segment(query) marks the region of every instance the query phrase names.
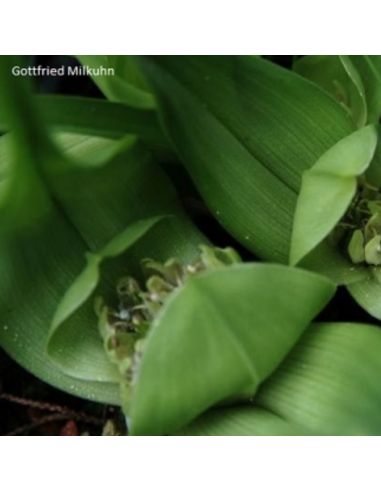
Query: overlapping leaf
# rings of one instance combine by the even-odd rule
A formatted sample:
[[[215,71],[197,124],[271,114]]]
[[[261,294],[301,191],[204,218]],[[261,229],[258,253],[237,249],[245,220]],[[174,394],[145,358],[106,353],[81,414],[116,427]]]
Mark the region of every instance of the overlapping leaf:
[[[332,161],[329,165],[330,172],[322,175],[316,172],[319,162],[311,170],[306,172],[296,209],[291,254],[291,261],[297,262],[298,250],[308,254],[301,261],[302,266],[326,275],[337,283],[345,285],[356,302],[364,308],[368,313],[377,318],[381,319],[381,311],[379,305],[380,281],[379,267],[369,265],[352,263],[347,252],[343,250],[343,245],[329,237],[313,249],[314,245],[318,243],[340,223],[343,213],[347,210],[356,188],[356,174],[364,174],[371,185],[379,187],[381,183],[380,174],[380,128],[378,127],[377,145],[375,149],[374,140],[375,135],[373,127],[368,126],[337,143],[336,150],[343,148],[343,152],[338,153],[336,163]],[[351,170],[350,162],[360,157],[358,170],[350,178]],[[336,172],[337,167],[344,166],[349,175],[343,176]],[[335,146],[320,159],[324,160],[335,152]],[[372,159],[369,164],[369,157],[375,152]],[[349,144],[346,151],[343,147]],[[349,195],[345,197],[345,189]],[[304,255],[300,253],[299,260]],[[362,158],[360,154],[365,150]],[[369,136],[370,140],[366,143]]]
[[[341,140],[320,157],[316,163],[308,170],[304,172],[300,191],[295,212],[291,243],[290,264],[296,264],[319,244],[334,228],[347,210],[355,194],[357,187],[357,177],[364,173],[372,160],[377,144],[377,132],[374,126],[369,126],[355,132]]]
[[[191,279],[170,299],[154,322],[149,333],[132,396],[128,395],[128,411],[132,434],[167,434],[183,426],[209,407],[229,399],[247,398],[255,394],[260,383],[271,374],[295,343],[310,321],[330,299],[334,292],[334,285],[323,277],[304,271],[283,266],[258,264],[241,264],[216,271],[205,273]]]
[[[351,112],[359,127],[366,123],[378,123],[381,113],[381,56],[353,55],[350,56],[307,56],[300,59],[295,63],[294,68],[297,72],[318,84],[330,93]]]
[[[381,390],[379,382],[381,375],[381,333],[379,328],[374,326],[348,323],[324,323],[312,325],[279,369],[262,389],[257,400],[258,404],[282,417],[292,424],[297,424],[316,434],[379,435],[381,431]]]
[[[293,217],[303,173],[314,166],[332,146],[332,155],[336,152],[343,168],[350,166],[350,160],[356,155],[343,149],[351,141],[357,151],[356,134],[349,141],[342,140],[354,131],[352,116],[326,92],[322,92],[317,86],[264,60],[252,57],[192,58],[185,64],[184,59],[173,57],[148,59],[144,58],[142,64],[158,98],[164,124],[190,174],[218,220],[242,243],[262,258],[286,262],[285,254],[289,255]],[[306,220],[301,220],[298,235],[302,244],[309,245],[302,255],[310,250],[329,232],[344,213],[355,190],[355,176],[370,165],[368,176],[379,178],[378,156],[370,163],[375,143],[368,141],[368,153],[361,158],[357,171],[351,176],[336,178],[331,174],[305,175],[305,194],[311,205],[308,210],[299,206],[298,218],[303,211]],[[328,243],[311,253],[302,265],[327,274],[339,283],[351,283],[365,278],[367,274],[362,267],[355,267]],[[355,62],[345,57],[330,60],[332,70],[313,72],[324,78],[320,85],[331,84],[339,67],[347,85],[359,97],[350,100],[360,102],[353,111],[358,126],[365,124],[364,93]],[[318,210],[322,207],[332,210],[322,221]],[[294,238],[292,262],[299,260]],[[374,130],[365,130],[358,138],[365,138]]]
[[[258,57],[193,57],[166,57],[142,58],[141,63],[157,97],[165,127],[186,167],[216,218],[244,245],[265,259],[288,262],[293,213],[303,171],[311,167],[326,150],[354,130],[350,117],[343,108],[320,88],[299,76]]]
[[[111,69],[114,71],[114,75],[104,75],[101,71],[99,75],[92,76],[94,81],[107,98],[113,101],[122,102],[133,107],[145,109],[151,109],[155,107],[155,102],[154,98],[147,88],[145,80],[138,67],[133,56],[85,55],[76,56],[82,64],[94,70]]]
[[[4,189],[22,184],[17,207],[12,208],[13,194],[2,194],[2,218],[13,217],[15,227],[2,237],[0,258],[1,282],[0,309],[2,325],[0,332],[1,345],[18,361],[41,378],[55,385],[88,398],[114,402],[118,400],[118,389],[116,385],[102,382],[113,378],[103,375],[116,373],[103,353],[101,341],[96,334],[96,319],[89,311],[79,316],[76,333],[79,339],[72,339],[73,346],[77,343],[93,379],[85,383],[66,375],[49,361],[45,352],[49,327],[55,310],[64,293],[81,271],[86,251],[97,251],[137,220],[157,214],[173,214],[180,218],[158,228],[157,235],[147,235],[147,244],[151,255],[157,255],[160,259],[169,255],[192,257],[197,251],[196,245],[201,241],[201,236],[181,214],[175,192],[163,172],[153,163],[149,154],[138,145],[127,142],[115,156],[115,142],[106,139],[69,135],[60,137],[62,148],[68,147],[68,153],[63,155],[47,136],[25,89],[10,79],[10,71],[2,65],[2,108],[14,130],[13,135],[2,137],[1,146],[13,141],[16,150],[0,153],[7,163],[2,166]],[[83,158],[94,153],[110,157],[102,165],[98,158],[92,165]],[[47,205],[42,216],[39,210],[40,199],[30,199],[31,189],[37,198],[41,193]],[[106,275],[105,281],[110,287],[118,272],[114,270]],[[117,271],[128,267],[124,258],[117,266]],[[138,250],[142,255],[146,254],[143,246]],[[137,252],[132,250],[130,256],[136,258]]]
[[[118,103],[105,100],[72,96],[49,95],[34,96],[37,111],[43,114],[44,122],[56,130],[108,138],[121,138],[128,134],[134,134],[151,143],[162,145],[167,145],[165,138],[159,126],[155,111],[141,110]],[[0,107],[0,131],[8,131],[6,117],[2,113]]]
[[[220,409],[214,409],[204,414],[189,425],[179,431],[176,435],[199,436],[293,436],[308,435],[305,429],[300,428],[296,425],[291,424],[277,415],[268,411],[252,405],[243,405],[235,407],[228,407]]]
[[[381,56],[353,55],[350,58],[352,62],[356,67],[361,77],[365,92],[367,103],[368,123],[378,123],[381,115]]]
[[[363,81],[355,65],[349,56],[306,56],[296,61],[293,68],[300,74],[318,84],[331,94],[348,110],[358,127],[364,126],[368,120],[368,108]]]
[[[381,349],[381,332],[378,327],[351,323],[324,323],[312,325],[306,332],[278,369],[264,384],[252,403],[236,408],[216,409],[205,414],[177,433],[184,435],[379,435],[381,431],[381,416],[379,410],[381,402],[381,391],[379,383],[381,375],[381,366],[379,354]]]

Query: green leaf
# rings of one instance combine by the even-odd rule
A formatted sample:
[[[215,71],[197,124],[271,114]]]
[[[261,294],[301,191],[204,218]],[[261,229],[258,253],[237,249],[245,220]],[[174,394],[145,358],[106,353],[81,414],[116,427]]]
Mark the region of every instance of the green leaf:
[[[130,106],[143,109],[151,109],[155,107],[155,101],[153,96],[148,90],[143,77],[135,61],[133,56],[84,55],[76,56],[80,62],[91,69],[96,71],[102,68],[114,70],[114,75],[103,75],[102,73],[92,76],[93,80],[106,97],[112,101],[121,102]]]
[[[367,123],[367,104],[363,82],[361,77],[356,67],[349,56],[317,56],[313,55],[304,57],[297,60],[294,65],[294,70],[322,87],[331,94],[348,110],[359,129]]]
[[[264,384],[252,403],[244,406],[216,409],[208,412],[177,433],[181,435],[338,435],[379,435],[381,431],[381,419],[379,410],[381,401],[381,392],[379,384],[381,372],[381,365],[379,356],[381,345],[381,333],[378,327],[367,325],[344,323],[313,324],[305,333],[297,344],[277,370]]]
[[[197,419],[188,426],[180,430],[176,435],[199,436],[293,436],[308,435],[304,429],[300,428],[296,425],[291,424],[280,417],[266,410],[249,405],[243,405],[241,406],[211,410]]]
[[[40,95],[34,97],[37,111],[41,112],[45,122],[56,130],[109,138],[120,138],[128,134],[138,135],[146,141],[158,144],[168,145],[164,136],[159,126],[156,113],[149,110],[141,110],[118,103],[104,100],[71,96],[49,95]],[[6,120],[0,111],[0,131],[8,130]]]
[[[115,404],[119,402],[119,391],[117,385],[93,381],[86,384],[77,379],[64,375],[48,358],[45,351],[49,327],[55,308],[67,287],[73,280],[75,273],[81,269],[81,256],[86,248],[82,241],[68,225],[63,216],[55,212],[47,222],[33,230],[19,232],[10,239],[0,242],[0,272],[1,276],[0,291],[0,346],[21,365],[39,378],[70,393],[89,399],[109,402]],[[97,375],[98,369],[90,356],[87,361]]]
[[[131,434],[167,434],[179,429],[210,407],[226,400],[248,398],[255,394],[259,384],[271,374],[295,343],[310,321],[334,294],[334,285],[323,277],[301,270],[278,265],[258,264],[240,264],[223,269],[198,275],[188,280],[184,287],[178,290],[167,303],[154,321],[149,332],[131,399],[129,394],[125,409],[129,416]]]
[[[351,61],[349,56],[344,56],[340,55],[339,57],[342,64],[347,75],[351,82],[351,88],[349,91],[351,98],[351,107],[350,107],[354,121],[356,122],[358,127],[360,128],[366,124],[368,120],[367,104],[366,100],[365,91],[362,80],[355,66]]]
[[[295,348],[280,367],[262,388],[256,400],[259,405],[290,423],[309,430],[314,434],[333,435],[381,435],[381,389],[380,385],[381,371],[381,330],[375,326],[350,323],[323,323],[314,325],[305,333]]]
[[[291,242],[290,263],[295,265],[321,242],[325,239],[346,212],[355,194],[357,187],[357,176],[361,175],[368,167],[374,154],[377,143],[377,132],[374,126],[368,126],[355,132],[341,140],[322,155],[314,165],[307,171],[303,175],[301,188],[296,207]]]
[[[141,57],[141,64],[157,98],[164,126],[185,166],[213,214],[231,234],[249,249],[262,258],[283,262],[288,262],[293,215],[303,171],[311,167],[325,151],[354,130],[354,126],[344,109],[320,88],[294,73],[257,57],[224,56],[220,57],[172,57]]]
[[[367,102],[368,112],[368,123],[378,123],[381,116],[381,56],[353,55],[349,57],[361,76],[364,87]]]
[[[0,67],[0,93],[1,111],[16,135],[15,139],[2,138],[3,146],[2,158],[8,157],[10,161],[1,166],[2,170],[2,179],[0,191],[0,212],[1,216],[0,229],[3,234],[7,231],[19,227],[24,227],[36,222],[46,220],[51,212],[51,206],[49,197],[41,181],[37,170],[41,161],[47,157],[50,161],[55,161],[57,156],[56,151],[50,140],[45,138],[45,134],[41,127],[39,115],[34,115],[34,125],[25,124],[30,118],[30,112],[35,110],[28,96],[26,79],[21,79],[15,85],[11,73],[12,57],[3,57]]]
[[[77,135],[60,137],[61,150],[51,142],[22,80],[12,80],[8,61],[0,66],[2,109],[14,131],[0,139],[0,157],[5,160],[0,165],[2,179],[0,191],[6,189],[9,181],[21,187],[17,210],[14,208],[13,195],[2,196],[1,220],[14,216],[15,227],[2,236],[0,247],[0,317],[1,321],[0,344],[15,360],[42,379],[65,390],[88,398],[115,403],[119,399],[117,384],[104,384],[105,374],[116,373],[103,352],[102,343],[95,328],[96,318],[92,312],[81,313],[77,320],[78,341],[94,379],[85,383],[68,376],[52,364],[45,351],[51,321],[61,298],[83,268],[83,258],[86,252],[98,251],[135,221],[158,214],[172,214],[177,218],[159,225],[156,234],[147,234],[147,242],[137,250],[132,247],[129,260],[132,264],[148,253],[160,259],[173,255],[187,259],[197,255],[197,245],[205,240],[184,215],[180,209],[175,191],[165,174],[153,161],[149,153],[139,145],[122,146],[115,155],[115,141]],[[46,214],[40,214],[40,194],[48,205]],[[96,154],[110,158],[102,164],[95,158]],[[66,144],[70,158],[63,153]],[[90,155],[95,164],[86,161]],[[31,200],[31,190],[37,195]]]
[[[67,391],[89,398],[115,403],[119,398],[119,387],[92,382],[86,386],[77,379],[70,378],[50,363],[45,351],[49,329],[55,310],[64,294],[83,268],[83,258],[86,251],[95,251],[102,247],[131,222],[159,212],[177,215],[179,219],[171,220],[157,226],[157,232],[148,234],[147,241],[130,251],[128,260],[121,258],[122,265],[118,267],[112,278],[116,282],[122,268],[128,269],[141,258],[147,256],[164,259],[171,255],[189,259],[197,254],[197,245],[205,240],[181,214],[174,191],[166,177],[143,150],[135,147],[94,172],[81,168],[64,175],[60,181],[59,206],[54,209],[48,220],[1,243],[0,268],[2,280],[0,288],[0,310],[2,323],[6,329],[0,331],[0,343],[13,358],[40,378]],[[83,350],[82,356],[89,371],[93,372],[94,380],[105,380],[105,374],[115,373],[104,354],[101,341],[96,329],[96,317],[91,306],[85,311],[81,310],[76,317],[78,337],[76,351]],[[91,155],[91,143],[99,150],[98,138],[88,138],[84,147],[83,136],[77,138],[81,144],[75,147],[83,152],[85,147]],[[78,183],[86,184],[78,194]],[[69,144],[73,144],[74,137],[70,135]],[[140,199],[145,195],[151,199]]]

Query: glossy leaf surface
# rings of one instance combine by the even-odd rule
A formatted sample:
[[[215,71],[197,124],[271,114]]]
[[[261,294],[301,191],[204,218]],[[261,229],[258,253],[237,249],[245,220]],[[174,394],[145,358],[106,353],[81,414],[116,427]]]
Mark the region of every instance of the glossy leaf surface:
[[[379,383],[381,375],[381,330],[375,326],[350,323],[324,323],[314,325],[305,333],[298,344],[278,370],[262,388],[257,400],[258,404],[291,423],[299,425],[315,434],[334,435],[379,435],[381,431],[381,388]]]
[[[175,191],[162,170],[155,165],[149,153],[139,146],[135,146],[129,142],[115,154],[115,141],[93,137],[67,135],[60,138],[60,146],[55,146],[46,133],[25,88],[9,80],[10,73],[3,65],[2,106],[14,131],[12,135],[2,137],[0,147],[2,177],[1,190],[22,183],[17,205],[14,209],[13,194],[2,194],[2,217],[17,217],[17,226],[4,235],[1,242],[0,267],[2,281],[0,285],[0,309],[2,324],[0,344],[12,357],[39,377],[59,387],[88,398],[114,402],[119,400],[117,385],[102,383],[113,370],[105,355],[100,356],[102,343],[96,332],[96,318],[92,311],[80,316],[77,332],[83,342],[81,346],[89,371],[93,373],[93,380],[85,384],[64,374],[49,361],[45,352],[50,323],[61,298],[82,269],[85,252],[97,251],[110,242],[132,222],[158,214],[171,214],[180,218],[158,227],[157,235],[147,236],[147,245],[151,255],[166,259],[168,255],[190,258],[197,253],[197,245],[205,240],[182,214]],[[131,250],[131,259],[141,260],[140,254],[147,255],[144,245],[137,251]],[[40,212],[40,194],[47,205],[42,216]],[[86,157],[97,154],[98,158],[90,165]],[[118,279],[120,264],[111,278]],[[109,157],[102,163],[98,156]],[[37,197],[31,200],[30,189]],[[157,186],[161,188],[162,194],[157,194]],[[125,258],[122,263],[128,268]]]
[[[271,374],[297,340],[310,321],[330,299],[334,292],[334,285],[323,277],[304,271],[283,266],[256,264],[241,264],[216,271],[205,273],[191,279],[170,299],[153,323],[147,341],[128,411],[132,434],[164,434],[172,432],[183,426],[208,408],[227,399],[247,398],[255,394],[259,384]]]
[[[322,87],[328,92],[332,94],[335,99],[343,105],[349,113],[358,127],[362,127],[366,124],[368,115],[368,109],[363,81],[356,67],[349,56],[305,56],[295,62],[294,69],[299,73]]]
[[[368,110],[368,123],[378,123],[381,115],[381,56],[377,55],[375,56],[361,55],[352,55],[350,57],[352,62],[356,67],[361,77],[364,86]]]
[[[177,433],[181,435],[341,435],[379,435],[381,431],[381,420],[379,412],[381,393],[379,382],[381,368],[379,355],[381,340],[381,333],[379,328],[375,326],[347,323],[324,323],[312,325],[303,335],[295,347],[277,370],[265,383],[252,403],[236,407],[216,409],[208,412]]]
[[[258,57],[161,57],[143,58],[141,63],[158,99],[164,125],[179,155],[214,215],[237,239],[253,252],[266,259],[287,262],[289,254],[292,219],[302,173],[316,162],[320,156],[339,140],[353,131],[353,124],[345,110],[320,88],[299,76]]]
[[[96,251],[109,241],[130,222],[158,212],[181,215],[174,192],[167,179],[144,151],[136,149],[133,153],[122,155],[90,176],[90,171],[81,169],[61,180],[60,197],[67,213],[61,214],[60,208],[53,212],[48,221],[1,243],[1,260],[2,281],[1,285],[2,319],[5,329],[0,333],[1,344],[15,359],[42,378],[71,392],[77,391],[85,396],[110,401],[109,391],[93,391],[90,384],[85,386],[68,381],[61,370],[57,371],[47,362],[45,352],[49,327],[56,308],[62,296],[83,268],[85,251]],[[143,257],[149,255],[165,260],[169,254],[187,259],[197,254],[197,245],[206,240],[184,219],[183,221],[171,220],[159,227],[156,234],[147,235],[147,242],[132,250],[128,258],[122,257],[113,268],[111,283]],[[78,351],[83,349],[88,372],[93,372],[94,377],[103,380],[111,367],[102,353],[102,360],[107,363],[108,369],[95,363],[94,355],[102,352],[102,345],[96,329],[96,318],[91,305],[88,310],[77,315],[77,333],[84,343],[77,346]],[[145,192],[154,192],[158,184],[168,192],[151,200],[140,201]],[[81,143],[86,139],[86,147],[91,153],[91,142],[98,148],[97,138],[78,137]],[[87,186],[79,195],[75,183],[83,182],[86,177]],[[118,399],[118,389],[114,386],[112,401]],[[77,148],[84,150],[80,144]]]
[[[365,172],[370,163],[375,151],[377,143],[377,133],[375,127],[368,126],[353,133],[340,141],[321,156],[311,168],[303,174],[301,189],[296,206],[291,244],[290,259],[290,264],[296,264],[319,244],[334,228],[347,210],[355,194],[357,187],[357,177]]]

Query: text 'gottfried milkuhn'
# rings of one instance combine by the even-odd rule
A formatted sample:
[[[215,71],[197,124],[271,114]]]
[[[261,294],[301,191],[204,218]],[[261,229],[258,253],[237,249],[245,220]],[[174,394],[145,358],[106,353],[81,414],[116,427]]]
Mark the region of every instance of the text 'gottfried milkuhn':
[[[101,66],[95,68],[84,65],[85,66],[68,66],[52,67],[39,65],[37,66],[32,66],[26,67],[16,66],[12,67],[12,74],[15,76],[64,76],[115,76],[115,69],[107,67]]]

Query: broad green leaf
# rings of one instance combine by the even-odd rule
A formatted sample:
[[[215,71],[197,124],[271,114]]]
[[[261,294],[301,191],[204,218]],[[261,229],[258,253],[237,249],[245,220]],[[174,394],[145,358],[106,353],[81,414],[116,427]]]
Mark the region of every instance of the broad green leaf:
[[[350,56],[306,56],[296,61],[294,68],[297,72],[313,81],[321,86],[330,93],[345,106],[352,109],[352,112],[357,113],[357,120],[359,120],[359,116],[364,115],[364,101],[366,105],[367,123],[378,123],[381,115],[381,56],[353,55]]]
[[[42,113],[45,122],[56,130],[110,138],[120,138],[128,134],[136,134],[146,141],[158,144],[168,145],[158,123],[156,113],[149,110],[141,110],[118,103],[105,100],[72,96],[49,95],[34,96],[36,109]],[[8,131],[6,120],[0,109],[0,131]]]
[[[53,384],[57,384],[49,364],[36,366],[35,359],[44,360],[40,351],[45,349],[51,319],[61,297],[82,269],[84,252],[102,247],[131,222],[157,212],[181,214],[176,202],[176,196],[168,181],[159,168],[155,166],[146,153],[137,149],[122,155],[95,173],[81,168],[61,178],[58,197],[66,213],[61,215],[60,206],[47,228],[37,229],[36,237],[27,235],[8,244],[2,244],[3,250],[1,256],[3,313],[1,319],[10,329],[2,333],[1,342],[17,361]],[[206,241],[191,226],[184,217],[158,227],[157,234],[149,235],[145,244],[130,251],[130,259],[121,258],[116,271],[123,272],[129,263],[148,255],[163,259],[170,255],[190,258],[197,253],[197,244]],[[91,305],[76,315],[77,351],[83,350],[82,360],[86,362],[87,370],[93,373],[95,379],[105,379],[104,375],[113,372],[103,352],[103,348],[96,327],[96,319]],[[22,341],[31,330],[35,330],[37,347],[29,341],[30,351],[13,344],[13,336]],[[96,138],[88,138],[86,147],[91,154],[91,141],[98,148],[99,143]],[[19,307],[20,299],[28,298],[32,295],[34,299]],[[79,194],[75,183],[87,183]],[[109,283],[117,282],[118,274],[113,272]],[[71,383],[65,390],[71,391],[79,387]],[[83,151],[83,137],[76,137],[81,144],[77,147]],[[146,193],[150,199],[142,200]],[[105,364],[98,364],[101,358]],[[163,190],[158,196],[157,189]],[[68,142],[73,143],[73,135]],[[46,272],[51,270],[51,277]]]
[[[363,82],[355,66],[350,59],[350,56],[339,56],[341,62],[348,77],[351,82],[351,89],[348,90],[352,100],[350,108],[354,120],[359,128],[360,128],[366,124],[368,120],[368,111],[366,97]]]
[[[293,436],[308,435],[305,430],[295,425],[291,424],[280,417],[266,410],[250,405],[244,405],[235,407],[228,407],[221,409],[215,409],[207,412],[193,422],[188,426],[180,430],[176,435],[199,436]]]
[[[368,123],[378,123],[381,115],[381,58],[379,55],[375,56],[361,55],[351,55],[350,59],[357,69],[361,77],[364,87],[368,109]]]
[[[145,109],[151,109],[155,107],[155,101],[152,95],[147,89],[144,78],[136,64],[134,57],[130,56],[87,55],[81,55],[76,58],[84,65],[95,71],[105,68],[114,70],[115,75],[103,75],[101,71],[99,75],[92,76],[93,80],[106,97],[112,101],[121,102],[133,107]]]
[[[67,133],[55,132],[51,134],[51,139],[56,146],[56,150],[59,154],[56,160],[59,165],[52,166],[50,161],[49,165],[45,166],[44,172],[53,185],[55,180],[60,179],[66,172],[70,172],[74,169],[84,169],[89,175],[88,171],[97,167],[102,167],[107,163],[115,159],[121,154],[126,153],[135,146],[138,139],[134,136],[128,135],[118,140],[102,137],[98,137],[93,139],[89,139],[89,135],[85,135],[80,133]]]
[[[179,208],[175,191],[161,169],[153,163],[149,153],[139,146],[128,146],[103,165],[75,164],[76,151],[82,156],[94,154],[94,148],[102,155],[112,155],[107,148],[115,149],[115,141],[74,135],[68,137],[70,160],[50,140],[25,88],[16,81],[11,82],[9,68],[5,63],[1,68],[2,89],[0,93],[4,110],[14,131],[0,139],[1,157],[6,160],[1,166],[3,178],[2,184],[14,179],[13,168],[17,168],[17,177],[23,185],[16,216],[18,225],[11,234],[3,235],[1,243],[0,266],[1,277],[0,292],[1,345],[13,358],[40,378],[67,391],[92,399],[115,402],[117,398],[117,385],[100,383],[114,370],[103,351],[101,341],[96,330],[96,316],[91,312],[82,313],[78,318],[77,331],[84,358],[93,374],[93,380],[85,385],[78,380],[66,376],[51,363],[45,352],[50,323],[58,303],[83,267],[83,258],[86,252],[98,251],[135,221],[158,214],[171,214],[177,217],[169,224],[158,225],[157,235],[149,233],[145,245],[138,250],[131,249],[131,263],[138,254],[156,256],[160,259],[173,255],[187,258],[197,254],[197,244],[205,241],[184,216]],[[39,200],[31,200],[29,191],[32,186],[37,197],[41,194],[50,206],[42,221],[37,213]],[[1,210],[1,218],[6,217],[12,207],[12,196],[8,195]],[[111,271],[105,281],[110,284],[119,277]],[[22,221],[20,225],[20,210],[25,210]],[[65,147],[65,136],[60,144]],[[9,141],[15,146],[8,148]]]
[[[189,172],[215,216],[245,246],[262,258],[285,262],[285,251],[290,256],[292,222],[303,173],[312,167],[330,148],[353,132],[354,126],[348,123],[348,111],[336,104],[326,90],[324,97],[315,83],[312,87],[308,82],[263,60],[252,57],[188,58],[186,65],[183,59],[157,57],[151,60],[143,57],[142,64],[158,98],[164,124]],[[317,239],[313,234],[304,234],[304,228],[299,228],[301,248],[307,247],[302,266],[325,274],[340,284],[353,283],[368,277],[364,265],[353,265],[346,256],[325,240],[321,242],[344,213],[354,192],[354,172],[352,177],[329,178],[329,189],[325,185],[328,178],[324,175],[312,179],[312,193],[318,180],[324,192],[321,197],[309,192],[308,199],[316,210],[323,206],[328,210],[329,204],[322,201],[329,191],[332,205],[327,223],[317,224],[312,221],[306,224],[306,232],[318,225],[322,238]],[[331,80],[339,62],[351,87],[362,94],[353,60],[343,57],[335,61],[336,67],[325,81]],[[373,159],[366,171],[367,181],[376,186],[381,184],[379,143]],[[323,140],[334,135],[338,137],[323,149]],[[320,147],[313,162],[309,161],[309,153]],[[251,159],[238,151],[243,147],[251,152]],[[347,167],[347,163],[343,162],[338,166]],[[314,249],[316,239],[320,246]],[[356,149],[354,158],[362,148]],[[258,160],[262,166],[254,166]]]
[[[257,264],[240,264],[223,269],[198,275],[189,279],[183,288],[179,289],[167,303],[152,324],[138,371],[137,380],[125,409],[128,415],[132,434],[166,434],[176,431],[210,407],[227,400],[247,398],[255,394],[259,384],[271,374],[295,343],[310,321],[334,294],[334,285],[323,277],[312,273],[279,265]]]
[[[0,272],[1,276],[0,291],[0,346],[16,361],[39,378],[70,393],[78,395],[88,399],[104,401],[116,404],[119,400],[119,392],[117,384],[107,384],[95,381],[98,370],[91,357],[87,357],[89,365],[93,367],[95,376],[93,381],[86,384],[77,379],[64,375],[48,358],[45,351],[49,327],[55,308],[67,287],[73,280],[75,273],[80,271],[82,261],[81,256],[86,248],[82,241],[68,225],[64,217],[55,212],[43,225],[23,233],[19,232],[7,241],[2,240],[0,244]]]
[[[283,262],[288,262],[293,215],[303,171],[310,168],[326,150],[354,130],[353,122],[342,107],[320,88],[294,73],[257,57],[180,57],[141,57],[141,65],[157,97],[164,126],[185,166],[212,212],[227,230],[249,249],[263,258]]]
[[[17,227],[24,227],[39,221],[46,220],[51,212],[51,208],[49,196],[40,180],[37,170],[40,162],[46,157],[51,161],[56,161],[56,151],[41,129],[40,119],[37,113],[34,118],[35,125],[29,125],[25,122],[30,121],[30,112],[34,111],[34,107],[27,94],[27,80],[21,79],[15,85],[11,75],[12,59],[4,56],[0,66],[0,99],[1,111],[16,135],[16,139],[1,139],[4,145],[2,155],[9,155],[9,162],[1,166],[3,175],[0,190],[0,210],[1,218],[0,229],[3,234],[10,229]],[[14,111],[14,103],[18,110]],[[33,208],[28,204],[33,203]]]
[[[368,109],[363,81],[355,65],[349,56],[317,56],[313,55],[304,57],[297,60],[294,65],[294,70],[300,74],[324,88],[328,92],[332,94],[349,112],[359,128],[366,124],[367,120],[367,113]]]
[[[1,144],[0,157],[1,161],[0,168],[0,212],[1,216],[0,229],[2,236],[17,228],[22,228],[29,225],[32,222],[46,220],[51,211],[51,206],[49,198],[40,181],[32,162],[36,162],[35,159],[31,160],[28,167],[21,167],[19,160],[13,158],[15,149],[13,141],[5,136],[1,138],[2,146]],[[33,208],[24,205],[27,203],[34,203]]]
[[[290,263],[295,265],[321,242],[334,228],[347,210],[355,194],[357,187],[357,177],[365,172],[371,161],[377,145],[377,132],[374,126],[367,126],[342,139],[321,156],[313,166],[303,174],[302,183],[295,212],[290,254]]]
[[[88,362],[88,358],[84,357],[84,349],[87,353],[93,360],[98,354],[100,359],[104,358],[103,349],[97,337],[92,344],[93,335],[89,334],[88,340],[78,336],[79,320],[82,314],[79,310],[89,313],[94,309],[94,299],[93,295],[101,280],[101,268],[106,260],[114,259],[120,256],[147,233],[150,229],[158,223],[163,217],[155,217],[131,223],[125,230],[115,237],[99,251],[87,254],[87,263],[85,267],[64,295],[58,306],[53,319],[48,344],[48,353],[55,362],[60,365],[63,372],[79,379],[94,380],[94,369]],[[114,368],[107,367],[103,374],[99,374],[98,379],[106,382],[115,381],[116,375]],[[89,323],[95,333],[96,319],[94,314],[93,323]],[[84,329],[83,333],[88,334],[88,330]]]
[[[381,431],[381,418],[379,410],[381,401],[381,392],[379,384],[381,369],[379,353],[381,348],[381,330],[375,326],[345,323],[324,323],[312,325],[305,333],[297,344],[277,370],[264,384],[252,403],[236,407],[217,409],[208,412],[177,433],[181,435],[348,435],[379,435]]]
[[[61,179],[60,206],[55,209],[47,224],[36,227],[8,241],[1,241],[0,268],[2,280],[0,288],[0,316],[5,329],[0,332],[0,343],[13,358],[39,377],[58,387],[91,399],[114,402],[118,400],[118,387],[90,382],[87,386],[67,376],[50,363],[45,353],[49,327],[56,308],[62,297],[82,269],[85,252],[101,248],[132,221],[157,213],[181,214],[176,201],[176,196],[168,180],[145,152],[136,148],[119,157],[95,173],[81,168]],[[168,256],[177,256],[187,259],[197,254],[197,245],[206,240],[184,219],[170,220],[158,226],[157,232],[147,235],[147,241],[130,251],[129,258],[121,258],[108,281],[111,286],[125,270],[146,255],[166,260]],[[104,354],[101,341],[96,328],[97,320],[90,304],[86,311],[80,311],[75,318],[77,325],[76,354],[80,349],[88,371],[92,371],[95,380],[105,380],[105,374],[115,373]],[[74,156],[76,147],[83,152],[85,146],[91,155],[91,142],[98,148],[98,138],[87,138],[87,144],[83,145],[84,137],[76,136],[79,144],[70,151]],[[80,194],[75,183],[87,183]],[[72,147],[74,137],[70,135],[69,142]],[[162,194],[157,193],[158,188],[162,190]],[[142,200],[146,193],[149,198]]]
[[[279,368],[261,389],[256,399],[257,404],[284,419],[293,425],[298,425],[314,434],[333,435],[381,435],[381,388],[380,384],[381,372],[381,332],[379,327],[352,323],[323,323],[314,325],[305,333],[294,349]]]

